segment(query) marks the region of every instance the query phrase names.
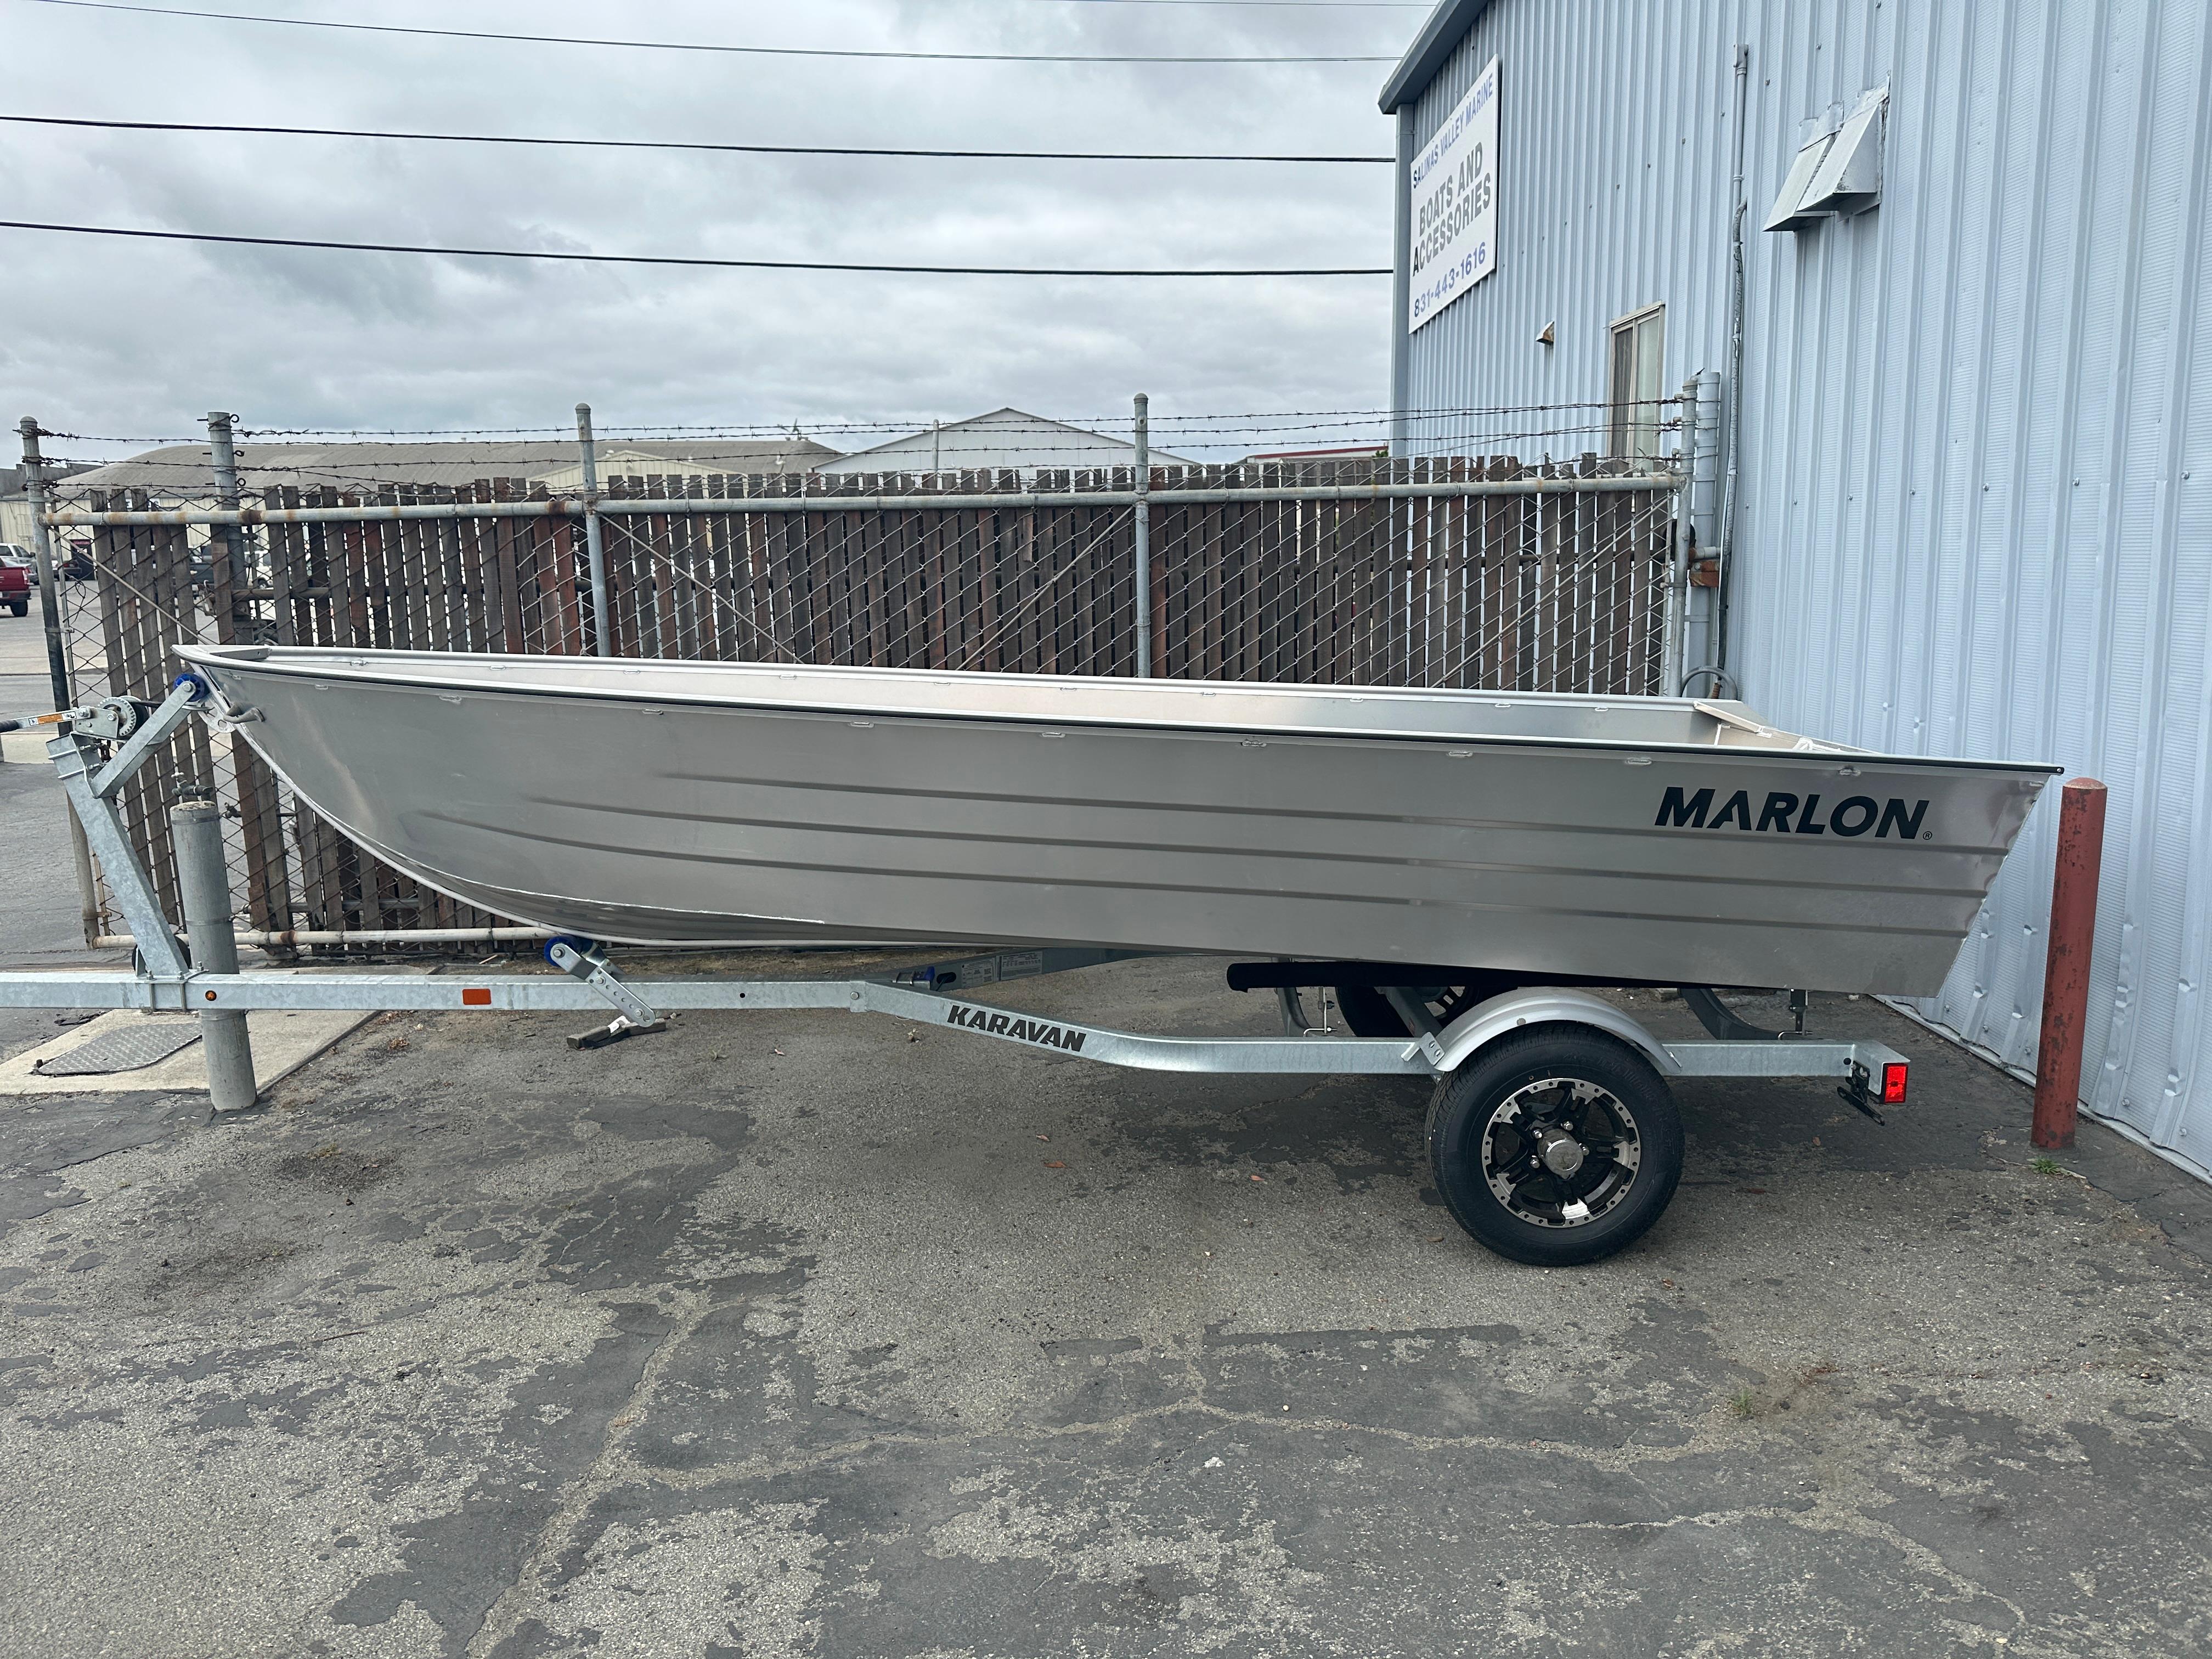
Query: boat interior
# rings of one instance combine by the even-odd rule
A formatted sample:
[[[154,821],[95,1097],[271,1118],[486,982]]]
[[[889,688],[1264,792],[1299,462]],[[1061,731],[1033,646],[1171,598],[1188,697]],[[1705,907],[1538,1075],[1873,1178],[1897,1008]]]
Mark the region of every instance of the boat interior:
[[[1622,696],[1044,676],[746,663],[720,663],[251,646],[186,649],[189,659],[289,673],[457,690],[631,698],[725,705],[1097,724],[1449,737],[1538,738],[1850,754],[1866,752],[1771,728],[1740,702]]]

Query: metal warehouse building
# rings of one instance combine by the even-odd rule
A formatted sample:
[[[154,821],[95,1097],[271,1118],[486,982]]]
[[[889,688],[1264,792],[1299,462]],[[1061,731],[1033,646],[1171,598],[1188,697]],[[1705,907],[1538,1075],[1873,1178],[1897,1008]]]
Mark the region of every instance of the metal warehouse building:
[[[1649,453],[1680,441],[1638,404],[1705,376],[1687,426],[1711,485],[1694,495],[1700,552],[1726,555],[1689,660],[1721,663],[1750,702],[1786,726],[1881,750],[2056,761],[2112,787],[2083,1086],[2087,1106],[2197,1172],[2212,1176],[2212,1026],[2203,1012],[2212,945],[2212,9],[2203,0],[1448,0],[1435,9],[1381,97],[1397,122],[1399,175],[1393,395],[1402,453],[1486,448],[1480,417],[1434,411],[1594,406],[1592,448]],[[2057,792],[2032,821],[1942,994],[1918,1012],[2013,1068],[2034,1065]]]

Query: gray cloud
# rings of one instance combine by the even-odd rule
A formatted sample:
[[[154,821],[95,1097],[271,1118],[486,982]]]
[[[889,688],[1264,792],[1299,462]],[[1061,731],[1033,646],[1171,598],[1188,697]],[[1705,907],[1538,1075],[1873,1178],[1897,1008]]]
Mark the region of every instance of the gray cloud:
[[[957,416],[1008,403],[1077,418],[1118,411],[1141,388],[1161,413],[1376,407],[1386,395],[1388,278],[1158,282],[658,270],[121,242],[0,231],[12,327],[0,337],[0,388],[57,431],[187,434],[207,408],[228,406],[257,427],[552,427],[583,397],[607,424]],[[745,157],[0,128],[0,166],[17,185],[15,217],[267,234],[734,257],[1135,265],[1387,264],[1389,170]],[[754,142],[1388,152],[1390,128],[1373,104],[1382,66],[992,65],[780,59],[376,37],[1,3],[14,69],[7,105],[20,112]],[[672,3],[647,8],[411,1],[325,12],[437,26],[796,44],[1020,51],[1395,52],[1420,20],[1419,10],[1074,4],[1066,0],[823,0],[802,8]]]

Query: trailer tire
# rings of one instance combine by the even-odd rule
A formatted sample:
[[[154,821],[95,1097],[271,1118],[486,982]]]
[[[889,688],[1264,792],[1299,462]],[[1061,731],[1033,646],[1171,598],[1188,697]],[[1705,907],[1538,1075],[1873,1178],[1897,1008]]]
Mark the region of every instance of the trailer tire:
[[[1617,1039],[1580,1025],[1553,1024],[1516,1033],[1486,1048],[1437,1088],[1426,1125],[1430,1159],[1437,1189],[1458,1224],[1486,1249],[1515,1261],[1549,1267],[1599,1261],[1627,1247],[1655,1224],[1674,1195],[1681,1173],[1684,1137],[1670,1088],[1648,1059]]]

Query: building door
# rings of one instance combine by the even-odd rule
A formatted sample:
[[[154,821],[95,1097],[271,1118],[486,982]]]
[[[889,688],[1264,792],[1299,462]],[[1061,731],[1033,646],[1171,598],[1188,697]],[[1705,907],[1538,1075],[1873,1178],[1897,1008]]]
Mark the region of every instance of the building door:
[[[1664,305],[1651,305],[1612,324],[1607,401],[1608,407],[1608,454],[1617,458],[1647,459],[1659,456],[1662,411]]]

